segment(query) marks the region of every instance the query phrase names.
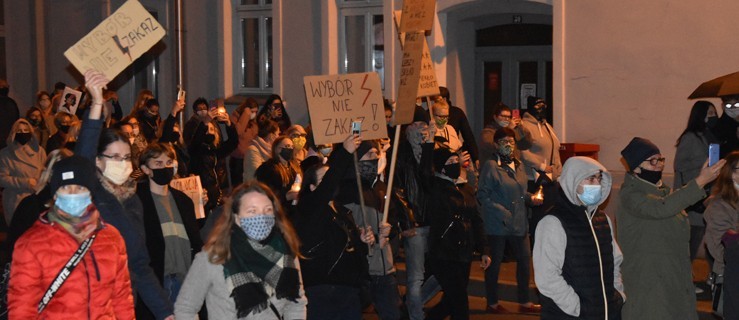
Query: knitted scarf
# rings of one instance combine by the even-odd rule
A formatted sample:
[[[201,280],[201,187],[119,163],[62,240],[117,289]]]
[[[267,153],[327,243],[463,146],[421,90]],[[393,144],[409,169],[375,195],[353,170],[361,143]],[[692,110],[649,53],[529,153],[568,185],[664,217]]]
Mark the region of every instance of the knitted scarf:
[[[94,205],[91,204],[87,207],[85,212],[79,217],[72,216],[58,209],[54,205],[48,212],[47,217],[49,221],[58,224],[73,236],[79,242],[81,242],[88,238],[93,232],[101,227],[101,222],[99,216],[99,212]]]
[[[237,318],[243,318],[250,314],[256,314],[263,311],[269,307],[269,298],[274,295],[278,298],[286,298],[292,301],[298,301],[300,287],[299,272],[295,264],[295,257],[290,251],[279,229],[275,228],[267,239],[260,242],[249,239],[245,233],[238,225],[234,224],[231,229],[231,242],[230,246],[231,258],[224,263],[224,274],[237,310]]]

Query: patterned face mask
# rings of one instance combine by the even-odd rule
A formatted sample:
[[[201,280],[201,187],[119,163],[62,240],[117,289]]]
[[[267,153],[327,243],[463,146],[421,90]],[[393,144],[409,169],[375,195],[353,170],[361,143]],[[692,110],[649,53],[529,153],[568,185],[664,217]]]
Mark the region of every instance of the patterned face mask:
[[[240,226],[249,238],[256,241],[261,241],[267,238],[271,232],[275,224],[275,215],[267,215],[261,214],[250,217],[240,218]]]

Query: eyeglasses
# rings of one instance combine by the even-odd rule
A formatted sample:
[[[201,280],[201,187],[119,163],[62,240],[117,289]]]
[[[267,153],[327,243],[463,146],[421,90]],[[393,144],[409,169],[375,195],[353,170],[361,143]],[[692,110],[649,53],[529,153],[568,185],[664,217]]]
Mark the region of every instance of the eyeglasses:
[[[735,102],[737,103],[727,103],[725,104],[725,108],[728,109],[739,108],[739,102]]]
[[[499,144],[503,144],[514,145],[515,143],[515,139],[511,138],[509,139],[501,139],[497,141]]]
[[[508,115],[499,114],[501,115],[496,116],[503,119],[508,119],[508,120],[512,119],[512,115],[508,114]]]
[[[121,155],[117,155],[109,156],[111,155],[100,154],[99,157],[102,157],[107,159],[111,159],[117,161],[131,161],[131,155],[128,155],[124,157],[119,156]]]
[[[650,164],[654,166],[658,165],[660,163],[665,163],[666,159],[667,158],[661,157],[659,158],[654,158],[645,160],[645,161],[649,161]]]

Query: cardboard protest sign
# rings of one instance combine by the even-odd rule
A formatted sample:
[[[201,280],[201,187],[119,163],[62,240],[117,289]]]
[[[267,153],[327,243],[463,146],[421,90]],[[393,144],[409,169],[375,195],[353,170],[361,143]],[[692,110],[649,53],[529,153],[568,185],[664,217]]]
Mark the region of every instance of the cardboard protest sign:
[[[399,125],[411,123],[412,121],[415,108],[416,97],[418,97],[419,87],[421,79],[422,58],[423,50],[424,36],[423,32],[406,33],[402,60],[397,102],[393,125]],[[437,89],[436,94],[439,94]]]
[[[423,39],[423,47],[421,63],[419,87],[417,97],[435,96],[440,94],[436,78],[433,60],[432,60],[425,36]],[[399,10],[394,11],[394,19],[396,27],[399,29],[400,21],[403,13]],[[399,32],[399,37],[402,49],[404,46],[406,33],[402,32]]]
[[[203,191],[201,183],[200,176],[195,175],[184,178],[174,179],[170,183],[170,187],[178,190],[184,193],[191,198],[194,204],[195,210],[195,215],[197,219],[205,218],[204,204],[202,200],[203,195]]]
[[[75,44],[65,51],[65,56],[82,74],[91,68],[105,75],[107,79],[111,80],[164,37],[166,31],[148,11],[136,0],[128,0],[121,7]]]
[[[403,0],[402,14],[403,18],[400,23],[399,32],[429,31],[432,29],[435,13],[436,0]]]
[[[351,132],[351,121],[361,121],[361,135],[364,140],[387,138],[387,132],[383,104],[381,85],[378,74],[374,72],[334,75],[304,76],[304,87],[307,100],[312,129],[316,145],[336,143],[344,141]]]
[[[75,116],[75,114],[82,98],[82,92],[76,90],[69,87],[65,87],[60,99],[59,104],[57,107],[57,112],[65,112]]]

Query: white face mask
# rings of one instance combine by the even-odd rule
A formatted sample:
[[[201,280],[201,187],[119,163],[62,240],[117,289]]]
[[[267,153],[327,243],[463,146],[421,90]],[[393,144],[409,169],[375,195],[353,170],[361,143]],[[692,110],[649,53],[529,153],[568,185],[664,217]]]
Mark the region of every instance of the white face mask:
[[[724,109],[724,112],[730,116],[731,118],[735,118],[739,117],[739,108],[734,108],[730,109]]]
[[[500,121],[496,119],[497,120],[495,120],[498,125],[504,128],[508,127],[510,125],[510,121]]]
[[[739,183],[735,182],[734,181],[734,185],[735,189],[739,191]]]
[[[204,118],[206,115],[207,117],[208,111],[206,110],[200,110],[195,113],[200,117]]]
[[[255,119],[257,114],[255,113],[257,112],[251,112],[250,116],[250,120],[254,120]]]
[[[133,171],[132,165],[131,161],[125,161],[105,160],[105,169],[103,172],[103,176],[112,181],[115,185],[120,185],[127,181],[130,175]]]

